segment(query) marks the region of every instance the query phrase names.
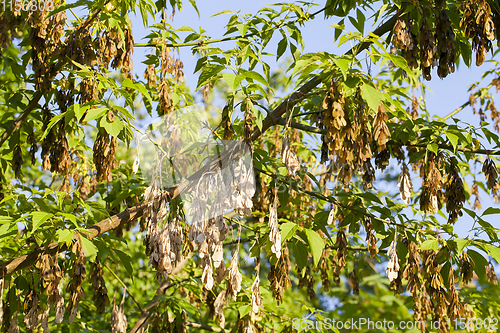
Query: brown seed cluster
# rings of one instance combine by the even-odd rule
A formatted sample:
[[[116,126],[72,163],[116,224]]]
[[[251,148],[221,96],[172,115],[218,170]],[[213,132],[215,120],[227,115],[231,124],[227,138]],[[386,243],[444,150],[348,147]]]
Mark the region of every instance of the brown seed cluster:
[[[110,321],[112,333],[126,333],[127,327],[127,318],[125,315],[124,310],[125,294],[124,292],[121,303],[118,305],[115,301],[115,296],[113,296],[113,307]]]
[[[111,172],[117,165],[117,161],[115,157],[115,151],[117,144],[117,139],[111,136],[103,130],[101,129],[98,134],[94,143],[93,152],[93,158],[97,173],[97,182],[104,181],[108,182],[112,180]]]
[[[148,87],[151,89],[155,87],[156,87],[157,79],[156,71],[154,66],[150,64],[151,65],[148,65],[144,73],[144,78],[146,79]]]
[[[64,34],[64,26],[66,19],[66,15],[64,11],[58,13],[48,18],[49,12],[56,6],[60,4],[60,1],[45,2],[45,7],[39,7],[34,11],[30,9],[27,14],[27,25],[31,28],[29,37],[30,43],[33,49],[32,54],[32,67],[36,78],[35,89],[48,93],[51,89],[51,80],[47,79],[52,71],[51,64],[51,58],[59,56],[65,52],[65,48],[62,42],[61,38]],[[39,8],[44,8],[43,12]],[[51,2],[53,6],[50,6]]]
[[[458,220],[458,216],[463,216],[462,209],[463,205],[465,202],[465,191],[463,186],[463,182],[460,176],[459,171],[456,165],[450,160],[449,166],[449,170],[447,178],[444,186],[445,190],[444,199],[446,203],[446,208],[449,215],[448,223],[453,224]]]
[[[42,162],[42,169],[49,170],[52,172],[56,172],[65,175],[70,171],[70,159],[68,143],[65,133],[65,124],[64,120],[56,123],[51,129],[41,144],[42,150],[41,154]],[[47,109],[43,107],[42,111],[43,131],[46,131],[47,126],[53,118],[53,114]]]
[[[428,162],[421,172],[423,171],[423,179],[422,190],[420,200],[420,210],[427,212],[435,213],[441,209],[443,200],[442,183],[442,176],[441,171],[442,167],[441,160],[436,157],[433,153],[430,153]]]
[[[355,171],[363,171],[366,161],[371,157],[372,153],[370,146],[372,138],[372,134],[369,128],[368,110],[361,97],[360,86],[354,95],[349,96],[342,90],[342,86],[338,79],[334,78],[331,83],[328,91],[323,100],[324,113],[323,124],[327,129],[328,152],[334,157],[334,165],[338,166],[338,178],[346,185],[348,184]],[[369,176],[365,179],[371,182],[373,174],[368,166]]]
[[[282,253],[282,256],[277,261],[275,265],[271,265],[268,277],[270,283],[269,287],[273,294],[273,297],[277,300],[278,304],[283,302],[283,296],[284,292],[287,288],[291,286],[291,282],[289,278],[290,264],[288,249],[285,243]]]
[[[45,289],[45,292],[48,296],[48,305],[54,305],[55,309],[55,323],[59,323],[63,320],[65,309],[62,288],[62,271],[58,264],[57,258],[58,254],[53,255],[55,256],[47,255],[42,256],[35,266],[41,270],[42,281],[42,285]]]
[[[431,80],[431,68],[438,65],[438,77],[443,78],[455,71],[455,54],[454,33],[449,19],[445,1],[441,0],[436,0],[432,14],[429,18],[434,24],[434,33],[426,16],[419,25],[408,13],[401,13],[398,18],[393,29],[392,44],[401,51],[401,55],[406,59],[410,68],[415,68],[420,67],[426,80]],[[422,5],[420,10],[425,10]]]
[[[167,114],[173,110],[173,104],[171,96],[171,90],[169,76],[173,77],[175,83],[184,82],[183,64],[180,59],[174,59],[170,54],[170,48],[166,46],[166,43],[161,45],[161,76],[159,85],[158,90],[159,100],[160,104],[159,115]],[[148,77],[152,76],[149,73]]]
[[[298,288],[301,289],[305,286],[307,286],[307,294],[310,300],[312,300],[316,298],[315,285],[315,281],[314,274],[312,274],[310,265],[309,265],[303,270],[303,274],[297,269],[298,273],[299,271],[299,277],[298,275],[299,281]]]
[[[103,276],[103,271],[100,262],[91,263],[90,280],[93,287],[93,296],[95,307],[96,305],[97,312],[101,314],[105,312],[105,308],[109,303],[109,298],[107,292],[107,290]]]
[[[498,182],[498,173],[495,162],[490,158],[488,157],[483,164],[482,171],[484,172],[488,189],[491,191],[494,197],[494,201],[497,202],[499,201],[498,194],[497,196],[497,191],[500,187],[499,183]]]
[[[73,273],[69,282],[66,289],[71,295],[67,308],[70,309],[69,322],[71,325],[77,313],[78,304],[83,297],[84,297],[83,282],[86,276],[85,259],[85,254],[81,247],[79,242],[75,242],[73,247],[73,251],[77,256],[74,263],[73,268]]]
[[[460,26],[464,31],[467,38],[472,39],[472,47],[476,54],[476,65],[479,66],[484,62],[488,51],[490,51],[492,47],[492,41],[496,38],[495,31],[495,27],[490,6],[486,0],[469,0],[463,2],[461,6],[462,18],[460,22]],[[498,20],[498,13],[494,13],[495,20]],[[498,36],[498,27],[496,33]]]

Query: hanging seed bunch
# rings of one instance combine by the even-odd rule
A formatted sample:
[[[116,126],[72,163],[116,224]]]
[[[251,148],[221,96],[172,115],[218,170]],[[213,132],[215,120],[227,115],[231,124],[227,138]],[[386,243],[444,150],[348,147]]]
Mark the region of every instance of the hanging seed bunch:
[[[149,65],[148,65],[144,73],[144,78],[146,79],[148,86],[150,89],[156,87],[157,81],[157,77],[155,67],[151,64]]]
[[[251,290],[252,294],[251,301],[251,307],[254,314],[258,314],[261,307],[262,309],[263,307],[263,303],[261,295],[259,288],[260,284],[260,278],[259,276],[260,266],[258,262],[256,264],[256,276],[252,285]]]
[[[36,77],[35,88],[43,92],[49,92],[51,89],[51,80],[46,79],[50,76],[51,68],[51,57],[58,56],[64,52],[64,48],[61,39],[64,33],[64,26],[66,18],[64,11],[58,13],[48,18],[49,12],[53,10],[56,6],[60,4],[60,1],[46,1],[43,6],[36,6],[35,10],[30,6],[25,23],[31,28],[29,38],[33,50],[32,55],[32,67]]]
[[[337,232],[336,243],[335,245],[337,249],[337,253],[335,259],[336,260],[335,265],[334,271],[333,273],[335,277],[340,277],[341,269],[346,266],[347,245],[347,241],[345,233],[345,228],[341,229]]]
[[[455,71],[455,52],[454,33],[449,19],[445,1],[441,0],[436,0],[434,8],[434,32],[432,31],[427,18],[424,18],[420,26],[415,26],[417,23],[410,17],[409,13],[400,13],[393,30],[392,43],[395,47],[401,51],[401,55],[406,59],[410,68],[420,68],[426,81],[431,79],[431,70],[433,66],[438,66],[438,77],[443,78]],[[418,31],[417,35],[414,31]]]
[[[111,173],[112,170],[117,167],[117,161],[115,155],[115,151],[117,144],[117,139],[111,136],[102,129],[101,129],[98,134],[94,143],[93,152],[93,159],[97,174],[96,177],[98,182],[104,181],[108,182],[112,180]]]
[[[448,223],[453,224],[458,220],[458,216],[463,216],[462,209],[463,205],[465,202],[465,191],[463,186],[463,182],[460,176],[459,171],[456,165],[450,160],[449,166],[449,170],[446,182],[445,183],[445,192],[444,197],[446,204],[446,208],[449,215]]]
[[[286,166],[289,174],[291,175],[295,175],[295,174],[300,168],[300,164],[296,154],[292,149],[291,151],[290,143],[290,139],[288,134],[285,134],[283,141],[281,153],[283,162]]]
[[[35,266],[41,270],[42,281],[42,285],[45,289],[45,292],[48,296],[48,305],[55,305],[55,323],[60,323],[63,319],[65,310],[62,289],[62,271],[57,262],[57,254],[53,255],[55,256],[47,255],[42,256]]]
[[[436,28],[437,50],[438,66],[437,73],[440,78],[444,78],[449,74],[455,72],[455,50],[454,35],[446,8],[446,0],[436,0],[435,10],[436,12],[436,20],[435,24]]]
[[[366,217],[362,220],[365,228],[366,234],[366,240],[368,245],[368,249],[370,253],[371,258],[375,257],[375,256],[379,251],[377,244],[377,239],[374,232],[373,225],[371,221],[371,217]]]
[[[115,296],[113,296],[113,307],[110,320],[111,324],[111,329],[113,333],[126,333],[127,327],[127,318],[125,315],[124,310],[125,294],[124,292],[121,303],[118,306],[115,301]]]
[[[182,260],[182,247],[183,233],[182,228],[177,217],[169,218],[170,212],[168,204],[167,206],[168,198],[166,192],[161,190],[158,185],[158,182],[154,182],[153,185],[147,188],[144,194],[145,201],[150,203],[145,211],[145,216],[147,219],[147,233],[146,237],[147,251],[150,257],[149,264],[157,270],[159,279],[167,277],[178,262]]]
[[[399,270],[400,268],[399,261],[396,248],[396,242],[394,239],[390,245],[387,255],[390,257],[386,270],[386,274],[388,278],[391,283],[397,279],[399,275]]]
[[[287,288],[291,286],[291,282],[289,278],[289,273],[291,266],[290,264],[288,248],[287,249],[286,244],[283,249],[282,256],[277,260],[276,264],[270,266],[268,277],[270,283],[269,287],[273,294],[273,297],[277,300],[278,304],[283,302],[283,296],[284,292]]]
[[[431,212],[435,213],[441,209],[442,203],[445,199],[442,190],[442,181],[443,181],[441,172],[442,164],[441,159],[430,152],[428,164],[423,169],[423,177],[422,191],[420,199],[420,210],[427,212]]]
[[[493,265],[491,261],[489,261],[489,263],[487,267],[486,268],[486,277],[487,281],[495,285],[498,285],[498,278],[495,272],[494,266]]]
[[[350,274],[348,279],[351,286],[351,288],[353,295],[359,295],[359,280],[356,273],[356,267],[354,267]]]
[[[484,172],[486,179],[488,189],[493,193],[494,197],[494,201],[497,202],[499,201],[497,193],[497,191],[500,187],[498,183],[498,174],[495,162],[490,158],[488,157],[483,164],[482,171]]]
[[[315,270],[316,272],[319,271],[320,273],[322,287],[325,292],[328,292],[330,287],[330,283],[329,274],[328,274],[332,269],[330,262],[331,252],[329,249],[325,248],[323,251],[322,255]]]
[[[478,209],[479,211],[482,207],[480,200],[479,193],[479,189],[478,185],[477,185],[474,180],[474,183],[470,191],[471,195],[475,195],[475,198],[474,203],[472,207],[474,209]]]
[[[25,316],[23,320],[25,324],[27,329],[35,329],[38,324],[38,306],[39,300],[37,292],[34,287],[30,285],[26,296],[25,297],[23,305]]]
[[[484,62],[487,52],[491,50],[492,46],[492,41],[496,38],[495,33],[495,26],[491,14],[492,14],[490,6],[486,0],[475,1],[470,0],[462,2],[460,9],[462,12],[462,18],[460,22],[460,26],[464,31],[467,38],[472,39],[472,47],[476,54],[476,65],[479,66]],[[497,35],[498,33],[498,27],[497,29]]]
[[[277,191],[277,187],[274,190],[275,193],[274,198],[274,202],[270,210],[269,219],[269,223],[268,223],[270,231],[269,238],[272,244],[271,249],[272,253],[279,259],[281,255],[281,234],[279,229],[277,208],[278,204]]]
[[[410,19],[408,12],[407,14],[400,14],[395,24],[393,29],[392,44],[397,48],[401,50],[401,54],[407,61],[410,68],[417,68],[418,66],[419,51],[420,53],[417,37],[413,32],[414,21]]]
[[[403,167],[401,172],[398,178],[397,184],[400,191],[400,196],[403,201],[407,204],[409,204],[410,199],[411,195],[411,192],[413,188],[408,168],[405,163],[404,165],[403,163]]]
[[[450,328],[447,324],[448,302],[447,292],[444,286],[444,282],[441,273],[440,273],[442,266],[438,264],[437,256],[437,252],[433,250],[424,250],[422,254],[423,265],[422,270],[423,278],[425,282],[425,289],[432,301],[431,310],[434,316],[433,320],[438,320],[442,323],[446,323],[440,330],[444,332],[450,332]]]
[[[79,301],[83,298],[84,294],[83,285],[83,281],[86,277],[85,258],[85,254],[81,247],[80,243],[76,242],[73,247],[73,253],[76,253],[77,256],[73,268],[73,274],[70,281],[67,286],[67,290],[71,295],[70,301],[67,306],[70,310],[69,321],[70,325],[72,323],[77,313],[77,309]]]
[[[421,263],[422,259],[419,252],[418,246],[412,241],[404,240],[408,249],[408,256],[406,265],[402,276],[408,280],[407,287],[411,294],[414,302],[414,306],[413,308],[415,321],[419,321],[426,322],[427,315],[431,313],[431,308],[432,304],[427,293],[424,283],[421,277]]]
[[[109,305],[109,298],[107,292],[107,290],[103,276],[103,271],[100,263],[96,262],[91,265],[90,279],[93,287],[94,303],[96,307],[97,312],[101,314],[105,312],[105,306]]]
[[[69,172],[70,161],[69,148],[65,133],[65,125],[64,121],[58,121],[51,129],[41,144],[42,150],[41,154],[42,164],[42,169],[48,170],[65,175]],[[42,117],[43,125],[42,129],[44,132],[54,115],[46,108],[42,108]]]
[[[20,13],[16,13],[13,15],[9,15],[7,10],[0,13],[0,48],[4,48],[10,46],[14,38],[18,36],[17,30],[20,25],[24,24],[23,18]]]
[[[227,168],[218,169],[213,173],[208,173],[201,177],[192,196],[193,200],[189,213],[193,218],[191,229],[188,236],[189,240],[200,246],[200,255],[201,261],[200,265],[203,269],[202,280],[209,291],[213,285],[213,265],[216,269],[217,283],[221,283],[227,275],[223,261],[223,248],[222,243],[229,232],[229,228],[223,215],[228,209],[235,209],[240,217],[251,215],[253,203],[252,198],[255,192],[255,181],[252,170],[246,165],[242,158],[237,158],[230,161]]]
[[[340,170],[338,176],[345,185],[349,183],[354,171],[362,172],[365,165],[365,161],[371,157],[372,153],[370,148],[370,144],[372,136],[369,129],[367,111],[362,100],[359,86],[355,95],[347,96],[342,90],[340,82],[334,78],[331,83],[328,91],[323,101],[323,106],[325,110],[324,120],[324,125],[327,129],[327,136],[329,144],[328,150],[335,158],[334,163],[340,166]]]
[[[315,285],[315,280],[314,276],[311,271],[310,265],[308,265],[304,271],[303,274],[304,275],[300,274],[300,270],[297,268],[298,273],[299,271],[299,281],[298,288],[300,289],[304,287],[305,286],[307,286],[307,294],[310,300],[312,300],[317,297],[314,289]]]
[[[183,66],[183,62],[179,59],[174,59],[170,54],[170,48],[166,46],[165,42],[161,47],[161,75],[160,82],[158,88],[159,99],[161,110],[161,115],[169,113],[173,110],[173,106],[171,96],[171,89],[168,77],[169,75],[173,78],[176,83],[182,82],[184,81]]]
[[[132,72],[133,66],[132,58],[133,48],[134,42],[131,30],[126,26],[124,30],[123,28],[123,33],[125,37],[122,47],[117,47],[117,51],[115,56],[111,64],[111,68],[116,69],[120,69],[126,78],[133,80]],[[129,26],[131,26],[131,23],[127,16],[127,21]]]
[[[464,284],[466,284],[470,283],[473,277],[474,272],[473,271],[475,264],[471,257],[465,252],[462,252],[461,256],[460,257],[460,264],[459,262],[461,276]]]

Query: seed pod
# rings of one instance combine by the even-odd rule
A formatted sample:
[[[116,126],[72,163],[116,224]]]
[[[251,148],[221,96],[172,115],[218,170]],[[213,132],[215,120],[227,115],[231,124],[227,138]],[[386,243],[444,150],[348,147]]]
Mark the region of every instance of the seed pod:
[[[398,178],[397,184],[399,188],[400,192],[400,196],[403,201],[407,204],[409,204],[410,197],[411,195],[411,191],[413,188],[408,168],[407,168],[406,164],[403,164],[403,168]]]
[[[127,317],[125,316],[124,309],[125,294],[124,292],[123,297],[121,302],[118,306],[115,302],[115,295],[113,298],[113,307],[111,315],[111,320],[110,320],[112,332],[115,333],[126,333],[127,327]]]

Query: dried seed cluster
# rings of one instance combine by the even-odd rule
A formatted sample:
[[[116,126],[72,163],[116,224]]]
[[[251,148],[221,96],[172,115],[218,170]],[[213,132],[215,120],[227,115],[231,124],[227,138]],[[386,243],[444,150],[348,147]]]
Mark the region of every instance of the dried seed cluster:
[[[392,44],[401,51],[401,55],[406,59],[410,68],[415,68],[420,67],[426,80],[431,80],[431,68],[438,65],[438,77],[443,78],[455,71],[455,54],[454,33],[449,19],[445,1],[441,0],[436,0],[432,14],[429,19],[434,21],[434,34],[426,16],[418,27],[416,20],[411,18],[410,13],[405,13],[401,12],[395,25],[393,31]]]
[[[449,215],[448,223],[453,224],[458,220],[458,216],[463,216],[462,209],[463,205],[465,202],[465,191],[463,186],[463,182],[460,176],[459,171],[456,165],[450,160],[449,166],[449,170],[446,182],[445,183],[445,190],[444,199],[446,202],[446,208]]]
[[[124,310],[125,294],[124,292],[121,303],[118,305],[116,304],[115,297],[113,297],[113,307],[111,315],[110,324],[111,322],[111,329],[113,333],[126,333],[127,327],[127,318],[125,315]]]
[[[73,274],[70,281],[67,286],[67,291],[72,295],[67,306],[70,311],[69,319],[69,323],[72,323],[76,315],[79,301],[83,298],[84,294],[83,285],[83,281],[86,277],[85,258],[85,254],[78,243],[74,243],[73,252],[77,254],[73,268]]]
[[[277,300],[278,304],[283,302],[283,296],[284,292],[287,288],[291,286],[291,282],[289,278],[290,264],[289,255],[287,246],[284,246],[282,256],[277,260],[276,264],[270,266],[268,277],[270,283],[269,287],[273,294],[273,297]]]
[[[340,169],[338,175],[339,178],[345,185],[349,183],[352,176],[355,171],[363,171],[366,162],[373,155],[370,146],[372,135],[369,126],[368,111],[361,97],[360,86],[354,95],[348,96],[342,89],[341,83],[335,77],[331,83],[328,91],[323,100],[323,105],[325,112],[323,120],[324,125],[327,129],[328,151],[335,158],[334,162]],[[376,139],[379,144],[385,145],[386,139],[389,134],[387,127],[384,128],[386,118],[382,115],[376,119],[375,135],[379,135]],[[373,169],[367,168],[369,173]],[[373,179],[373,172],[369,179]]]
[[[103,276],[103,271],[100,263],[96,262],[91,265],[90,280],[92,284],[93,288],[93,298],[95,306],[96,306],[97,312],[101,314],[105,312],[105,308],[109,303],[109,298],[107,292],[107,290]]]
[[[96,169],[96,178],[98,182],[103,181],[108,182],[112,180],[111,172],[117,165],[117,161],[115,157],[115,150],[117,145],[117,141],[116,137],[112,137],[102,129],[99,132],[94,143],[93,152],[93,156],[94,162]]]
[[[490,6],[486,0],[469,0],[463,2],[461,7],[462,15],[460,26],[464,31],[467,38],[472,39],[472,47],[476,54],[476,65],[479,66],[484,62],[487,52],[491,50],[492,46],[492,42],[499,34],[497,26],[496,36],[495,33],[495,27]],[[493,15],[498,17],[498,12]]]

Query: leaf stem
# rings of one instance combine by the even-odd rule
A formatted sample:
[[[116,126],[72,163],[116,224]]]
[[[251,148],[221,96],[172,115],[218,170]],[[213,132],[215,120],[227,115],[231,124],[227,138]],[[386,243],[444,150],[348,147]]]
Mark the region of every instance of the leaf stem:
[[[124,288],[129,295],[140,310],[142,312],[143,310],[140,304],[135,298],[127,287],[125,283],[108,267],[106,263],[103,263],[103,265],[115,278]]]

